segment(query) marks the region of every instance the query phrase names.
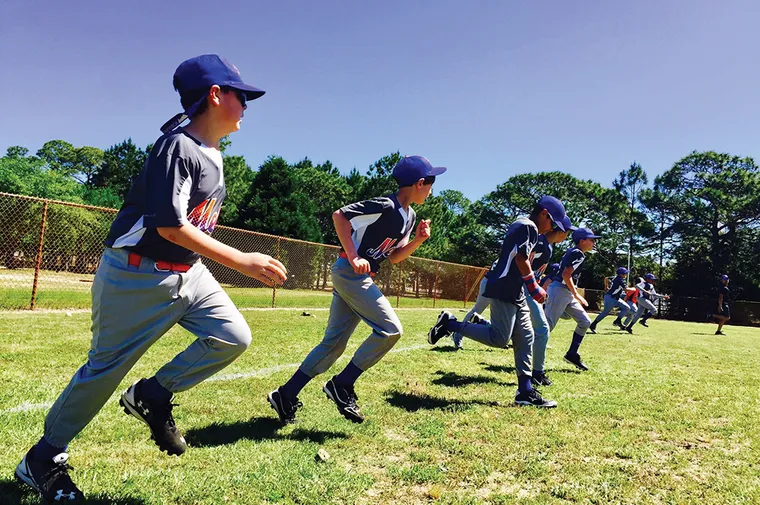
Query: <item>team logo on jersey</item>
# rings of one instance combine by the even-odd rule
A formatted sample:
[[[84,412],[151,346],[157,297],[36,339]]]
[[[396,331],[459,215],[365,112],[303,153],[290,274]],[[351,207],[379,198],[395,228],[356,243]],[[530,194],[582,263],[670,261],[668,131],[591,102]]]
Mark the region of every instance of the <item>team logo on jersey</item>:
[[[207,200],[206,200],[194,208],[192,212],[188,216],[189,223],[201,230],[207,233],[212,233],[218,220],[219,214],[218,210],[214,211],[217,202],[217,198],[212,198]]]
[[[371,248],[367,250],[367,255],[376,260],[382,257],[386,257],[390,252],[397,241],[397,239],[386,238],[379,246],[375,248]]]

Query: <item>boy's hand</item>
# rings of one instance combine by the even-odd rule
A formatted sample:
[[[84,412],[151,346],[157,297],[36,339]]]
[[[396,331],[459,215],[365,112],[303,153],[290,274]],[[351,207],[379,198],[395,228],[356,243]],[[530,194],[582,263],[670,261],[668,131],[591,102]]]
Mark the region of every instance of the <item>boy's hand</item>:
[[[415,234],[415,238],[424,241],[431,237],[431,231],[430,226],[431,220],[427,220],[421,220],[418,225]]]
[[[357,274],[369,274],[371,270],[371,266],[367,260],[358,256],[357,256],[349,260],[349,262]]]
[[[268,286],[281,285],[287,278],[287,273],[286,269],[282,263],[276,259],[268,255],[260,253],[243,253],[239,271],[244,274],[260,281]]]
[[[585,307],[588,307],[588,303],[585,299],[584,297],[579,294],[576,297],[576,298],[581,305]]]

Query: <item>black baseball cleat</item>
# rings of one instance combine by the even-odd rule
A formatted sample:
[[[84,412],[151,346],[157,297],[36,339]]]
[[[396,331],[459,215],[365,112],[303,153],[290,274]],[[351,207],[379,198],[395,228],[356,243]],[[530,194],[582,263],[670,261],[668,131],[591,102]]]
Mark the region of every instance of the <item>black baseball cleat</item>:
[[[596,324],[592,323],[587,330],[593,334],[596,334]]]
[[[299,408],[303,407],[303,404],[299,401],[297,397],[292,401],[290,400],[281,393],[280,388],[278,388],[268,394],[268,400],[271,406],[277,413],[282,424],[285,425],[292,423],[296,421],[296,413]]]
[[[349,420],[355,423],[362,423],[364,419],[357,404],[358,397],[355,392],[353,387],[347,388],[341,387],[335,384],[334,377],[323,386],[323,390],[328,398],[335,403],[340,414]]]
[[[83,495],[73,482],[67,472],[73,468],[68,463],[68,454],[62,453],[48,460],[35,460],[33,449],[26,453],[14,472],[16,479],[36,490],[46,502],[54,503],[63,502],[72,503],[79,502],[83,499]]]
[[[715,335],[724,335],[725,337],[725,332],[724,334],[721,330],[719,330],[715,332]]]
[[[633,334],[632,327],[634,326],[631,324],[627,326],[625,326],[622,328],[630,334]]]
[[[645,327],[648,327],[648,325],[645,320],[640,320],[639,323],[640,324]]]
[[[470,320],[473,324],[490,324],[490,321],[478,313],[474,313]]]
[[[524,392],[518,391],[515,398],[515,404],[519,406],[533,406],[541,408],[553,408],[557,407],[557,402],[552,400],[545,400],[536,389],[531,389],[530,391]]]
[[[551,386],[553,383],[545,373],[538,373],[534,372],[532,376],[531,381],[532,385],[537,386]]]
[[[147,379],[140,379],[131,386],[123,393],[119,402],[126,414],[133,416],[147,424],[150,429],[152,438],[161,451],[165,452],[169,455],[180,455],[184,453],[187,447],[186,441],[176,426],[172,413],[172,408],[177,405],[171,403],[171,397],[164,401],[148,398],[142,394],[142,388]]]
[[[618,318],[614,320],[612,324],[617,327],[621,329],[623,329],[623,326],[621,321],[620,318]]]
[[[434,326],[429,330],[427,339],[429,344],[432,345],[436,344],[441,338],[448,336],[451,332],[447,328],[448,321],[455,318],[449,311],[442,311],[439,316]]]
[[[587,371],[590,369],[582,362],[580,354],[571,355],[569,354],[565,354],[564,359],[567,362],[573,365],[577,368],[583,371]]]

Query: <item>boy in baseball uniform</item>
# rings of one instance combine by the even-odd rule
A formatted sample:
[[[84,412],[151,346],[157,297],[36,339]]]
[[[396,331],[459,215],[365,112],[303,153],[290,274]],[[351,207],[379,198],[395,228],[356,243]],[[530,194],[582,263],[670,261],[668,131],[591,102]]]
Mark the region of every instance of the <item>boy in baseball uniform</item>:
[[[358,397],[353,386],[360,375],[374,365],[392,348],[402,335],[402,326],[390,303],[374,282],[373,278],[386,258],[396,264],[410,256],[430,235],[430,221],[422,220],[416,228],[414,239],[410,240],[417,216],[411,204],[422,204],[430,194],[436,177],[447,170],[443,167],[433,167],[427,159],[421,156],[406,156],[397,163],[392,172],[400,190],[393,194],[350,204],[333,212],[333,222],[342,247],[339,257],[332,268],[333,297],[327,327],[322,340],[306,357],[296,372],[286,383],[269,393],[268,401],[284,425],[295,421],[297,410],[303,406],[297,395],[316,376],[327,371],[344,352],[349,339],[359,323],[363,321],[370,326],[370,334],[357,350],[345,368],[323,385],[323,392],[336,406],[339,413],[352,422],[361,423],[364,419],[357,403]]]
[[[146,164],[134,182],[110,230],[104,252],[92,286],[92,340],[86,363],[76,372],[47,415],[42,439],[26,453],[15,472],[17,478],[39,492],[48,501],[78,501],[83,495],[69,476],[67,445],[92,420],[143,353],[176,323],[196,335],[197,339],[150,378],[137,380],[122,396],[120,402],[127,413],[146,423],[157,446],[171,455],[181,455],[186,449],[185,440],[174,422],[172,396],[189,389],[233,362],[251,343],[251,333],[245,319],[200,260],[203,255],[269,285],[282,283],[286,277],[285,266],[266,254],[241,252],[211,238],[226,193],[219,139],[239,129],[247,101],[261,97],[265,92],[243,82],[238,69],[218,55],[202,55],[183,62],[176,70],[173,82],[185,111],[163,126],[164,135],[157,140]],[[187,127],[175,129],[186,118],[192,120]]]

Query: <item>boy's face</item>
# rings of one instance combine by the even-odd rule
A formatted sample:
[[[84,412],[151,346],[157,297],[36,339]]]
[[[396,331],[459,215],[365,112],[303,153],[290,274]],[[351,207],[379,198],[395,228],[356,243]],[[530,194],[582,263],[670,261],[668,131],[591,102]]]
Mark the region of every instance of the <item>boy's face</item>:
[[[584,252],[588,252],[592,250],[594,247],[595,243],[595,239],[587,238],[579,241],[577,245],[580,250]]]
[[[412,193],[412,202],[416,204],[423,204],[427,197],[431,194],[432,190],[433,183],[425,184],[425,179],[421,179],[413,186],[414,190]]]
[[[546,234],[550,232],[554,229],[554,223],[549,214],[548,210],[544,209],[539,213],[538,217],[538,221],[536,224],[539,234]]]
[[[562,242],[568,237],[569,231],[562,231],[555,227],[547,236],[550,243],[555,244]]]
[[[628,274],[619,274],[619,276],[623,279],[627,279]]]
[[[247,107],[245,94],[241,91],[235,89],[223,90],[218,86],[214,84],[209,91],[209,111],[212,115],[213,121],[225,135],[239,130],[244,112]]]

